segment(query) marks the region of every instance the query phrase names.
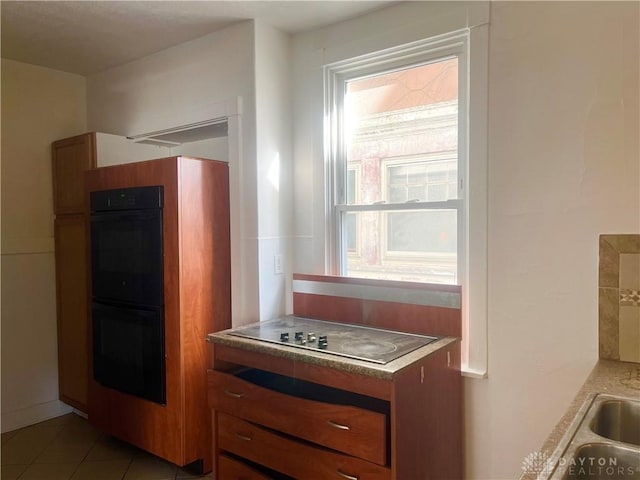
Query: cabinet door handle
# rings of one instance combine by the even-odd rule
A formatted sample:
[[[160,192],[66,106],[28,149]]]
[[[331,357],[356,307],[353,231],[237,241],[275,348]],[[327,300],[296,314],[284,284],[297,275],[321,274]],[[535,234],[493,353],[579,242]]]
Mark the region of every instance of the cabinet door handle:
[[[244,396],[244,394],[242,393],[236,393],[229,390],[224,390],[224,393],[229,396],[235,398],[240,398]]]
[[[359,480],[359,477],[357,476],[352,476],[344,473],[340,470],[338,468],[337,472],[341,477],[346,479],[349,480]]]
[[[249,436],[244,435],[237,433],[235,433],[235,436],[240,439],[246,441],[250,441],[253,439]]]
[[[350,430],[351,428],[349,426],[337,423],[331,420],[328,420],[327,423],[333,427],[342,430]]]

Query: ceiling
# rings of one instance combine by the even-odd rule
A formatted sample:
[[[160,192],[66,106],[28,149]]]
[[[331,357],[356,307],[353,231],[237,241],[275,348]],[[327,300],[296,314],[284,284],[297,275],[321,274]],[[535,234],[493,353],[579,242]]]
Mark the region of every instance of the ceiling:
[[[317,1],[242,1],[238,0],[214,1],[104,1],[96,0],[74,1],[11,1],[1,0],[1,57],[83,75],[87,75],[111,68],[210,33],[237,22],[253,18],[260,19],[286,32],[295,33],[318,28],[388,6],[394,2],[381,0]]]

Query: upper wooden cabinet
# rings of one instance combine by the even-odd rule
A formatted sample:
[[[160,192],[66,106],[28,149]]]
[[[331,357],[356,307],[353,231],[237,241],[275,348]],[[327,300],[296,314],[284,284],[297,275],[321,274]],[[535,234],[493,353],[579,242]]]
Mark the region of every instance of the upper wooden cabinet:
[[[52,162],[54,205],[54,211],[55,215],[66,214],[78,214],[84,212],[84,202],[83,171],[96,167],[96,134],[92,132],[57,141],[52,144]]]

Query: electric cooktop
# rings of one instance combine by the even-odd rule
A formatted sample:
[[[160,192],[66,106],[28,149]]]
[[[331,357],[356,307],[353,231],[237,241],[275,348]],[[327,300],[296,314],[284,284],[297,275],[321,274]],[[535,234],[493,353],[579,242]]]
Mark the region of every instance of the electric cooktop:
[[[386,364],[412,351],[435,341],[440,337],[420,335],[350,324],[339,323],[292,316],[288,316],[277,319],[265,321],[225,332],[232,335],[303,349],[326,353],[381,364]]]

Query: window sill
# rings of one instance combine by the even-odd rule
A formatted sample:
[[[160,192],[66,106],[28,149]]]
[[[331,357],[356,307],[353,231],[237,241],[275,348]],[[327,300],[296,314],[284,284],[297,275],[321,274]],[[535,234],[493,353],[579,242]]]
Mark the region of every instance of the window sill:
[[[476,379],[484,379],[488,378],[488,372],[485,370],[475,370],[471,369],[467,366],[463,366],[461,370],[461,373],[463,377],[471,378]]]

